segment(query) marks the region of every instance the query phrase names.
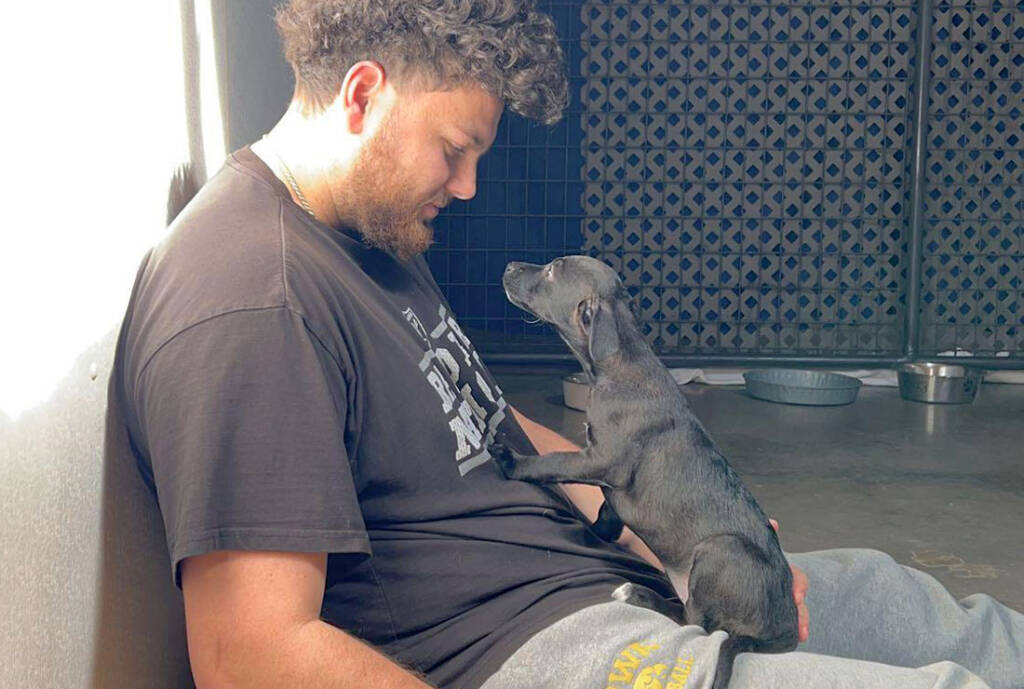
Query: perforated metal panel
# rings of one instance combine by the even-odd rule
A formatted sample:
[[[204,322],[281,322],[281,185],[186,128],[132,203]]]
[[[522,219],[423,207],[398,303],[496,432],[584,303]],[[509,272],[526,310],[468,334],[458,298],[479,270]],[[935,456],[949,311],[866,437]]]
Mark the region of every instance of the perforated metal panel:
[[[509,260],[543,263],[561,255],[581,253],[583,183],[580,175],[583,165],[580,143],[582,136],[581,76],[578,67],[583,63],[583,46],[581,40],[580,1],[542,0],[537,5],[554,18],[569,71],[571,101],[561,122],[550,128],[506,112],[501,120],[493,147],[483,158],[478,172],[477,196],[469,203],[453,205],[435,222],[437,245],[426,255],[433,271],[464,328],[470,332],[478,348],[485,352],[506,351],[561,353],[566,349],[548,328],[527,322],[524,312],[508,303],[501,285],[501,276]]]
[[[925,183],[921,352],[929,355],[962,347],[976,354],[1024,356],[1024,300],[1022,296],[1024,266],[1024,147],[1022,143],[1024,92],[1024,4],[947,2],[936,5],[933,22],[928,149]]]
[[[584,249],[612,263],[634,290],[650,340],[664,353],[899,354],[902,324],[900,257],[906,219],[909,80],[915,10],[907,5],[753,5],[737,2],[676,4],[587,2],[583,7],[586,87]]]
[[[455,308],[486,352],[544,353],[565,351],[548,329],[528,324],[500,291],[500,274],[507,260],[547,261],[557,255],[582,252],[600,257],[619,271],[637,302],[645,332],[657,351],[666,356],[833,359],[898,359],[908,351],[906,302],[911,209],[917,7],[914,2],[782,3],[593,0],[538,3],[556,18],[570,68],[572,103],[564,121],[553,130],[506,116],[495,147],[483,164],[478,198],[439,223],[439,244],[430,259]],[[1021,336],[1021,55],[1024,4],[959,7],[939,3],[934,11],[932,71],[927,148],[926,222],[921,297],[921,353],[935,353],[957,347],[1024,358]],[[950,111],[953,90],[962,96]]]

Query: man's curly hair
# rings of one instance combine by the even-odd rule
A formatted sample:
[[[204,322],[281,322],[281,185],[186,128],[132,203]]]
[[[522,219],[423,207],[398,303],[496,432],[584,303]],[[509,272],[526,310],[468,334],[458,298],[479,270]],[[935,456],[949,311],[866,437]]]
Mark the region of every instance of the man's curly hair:
[[[559,121],[568,99],[564,60],[551,17],[535,9],[535,0],[291,0],[277,8],[276,20],[286,56],[296,76],[296,97],[304,107],[317,113],[333,101],[349,68],[361,59],[379,61],[392,77],[426,79],[431,88],[451,89],[470,84],[480,86],[499,98],[513,112],[550,124]]]

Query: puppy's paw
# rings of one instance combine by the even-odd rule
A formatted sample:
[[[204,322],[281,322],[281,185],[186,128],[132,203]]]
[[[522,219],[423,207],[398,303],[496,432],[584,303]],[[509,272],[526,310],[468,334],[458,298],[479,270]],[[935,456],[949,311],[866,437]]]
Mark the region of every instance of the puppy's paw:
[[[514,451],[502,443],[495,441],[488,447],[488,451],[507,479],[513,478],[514,467],[516,459]]]
[[[626,603],[633,603],[637,595],[637,590],[633,583],[625,583],[616,588],[610,596],[615,600]]]

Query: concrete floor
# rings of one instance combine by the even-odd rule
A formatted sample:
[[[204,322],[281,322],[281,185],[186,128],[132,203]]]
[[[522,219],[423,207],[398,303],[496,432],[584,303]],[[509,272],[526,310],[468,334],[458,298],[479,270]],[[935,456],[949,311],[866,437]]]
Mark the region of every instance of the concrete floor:
[[[783,548],[793,552],[839,547],[869,547],[885,551],[900,562],[930,572],[958,598],[977,592],[988,594],[1024,612],[1024,386],[985,384],[973,405],[929,405],[901,400],[897,388],[862,387],[856,403],[843,407],[803,407],[769,403],[749,397],[742,387],[713,387],[693,384],[683,387],[692,407],[768,514],[780,521]],[[582,444],[585,415],[562,406],[560,376],[573,370],[506,366],[492,367],[509,401],[524,414]]]

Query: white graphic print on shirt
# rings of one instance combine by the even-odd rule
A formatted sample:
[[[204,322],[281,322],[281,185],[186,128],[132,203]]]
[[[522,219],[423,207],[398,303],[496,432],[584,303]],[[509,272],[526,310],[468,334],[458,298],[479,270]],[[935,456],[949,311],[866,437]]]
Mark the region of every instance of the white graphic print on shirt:
[[[496,384],[488,384],[482,374],[482,363],[472,345],[452,316],[447,313],[444,305],[439,305],[436,326],[428,331],[412,308],[406,308],[403,313],[412,327],[423,340],[427,348],[418,366],[437,395],[456,441],[455,461],[461,477],[490,459],[487,449],[499,424],[505,419],[507,406],[500,389]]]

